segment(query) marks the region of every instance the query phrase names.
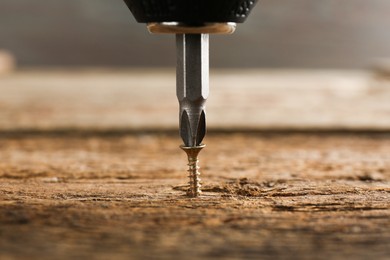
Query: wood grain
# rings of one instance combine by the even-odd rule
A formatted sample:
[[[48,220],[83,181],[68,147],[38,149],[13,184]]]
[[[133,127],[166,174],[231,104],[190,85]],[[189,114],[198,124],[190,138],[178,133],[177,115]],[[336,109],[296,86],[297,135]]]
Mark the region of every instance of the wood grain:
[[[200,199],[189,199],[184,196],[186,187],[185,154],[178,148],[179,138],[170,134],[100,134],[84,132],[82,136],[74,133],[51,135],[44,134],[9,136],[2,135],[0,139],[0,259],[61,259],[86,258],[90,259],[199,258],[213,259],[217,258],[240,259],[244,258],[283,259],[387,259],[390,253],[390,135],[274,134],[210,134],[206,140],[207,147],[201,155],[202,176],[204,193]]]
[[[254,259],[388,259],[390,255],[390,101],[389,80],[373,76],[366,72],[326,71],[217,71],[212,74],[212,89],[208,113],[210,131],[205,140],[206,147],[200,155],[204,194],[196,200],[184,196],[187,187],[186,156],[178,147],[181,143],[177,131],[177,103],[174,92],[174,71],[152,70],[111,71],[21,71],[0,77],[0,259],[197,259],[201,258]]]

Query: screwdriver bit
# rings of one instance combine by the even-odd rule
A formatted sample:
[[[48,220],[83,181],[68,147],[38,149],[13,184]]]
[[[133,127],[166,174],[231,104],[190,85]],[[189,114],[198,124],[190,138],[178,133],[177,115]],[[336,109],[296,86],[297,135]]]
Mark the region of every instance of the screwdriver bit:
[[[180,135],[186,147],[195,147],[200,145],[206,133],[205,104],[207,98],[209,94],[209,48],[208,44],[209,38],[208,34],[179,34],[176,36],[177,46],[177,96],[180,107]]]
[[[198,161],[198,154],[205,146],[202,142],[206,133],[206,122],[205,103],[209,93],[209,34],[230,34],[234,32],[237,23],[243,23],[258,0],[124,0],[138,22],[147,24],[150,33],[167,33],[176,34],[177,62],[177,69],[176,90],[180,108],[179,120],[180,135],[184,143],[180,148],[186,152],[188,159],[190,185],[187,195],[191,197],[197,197],[201,194]]]

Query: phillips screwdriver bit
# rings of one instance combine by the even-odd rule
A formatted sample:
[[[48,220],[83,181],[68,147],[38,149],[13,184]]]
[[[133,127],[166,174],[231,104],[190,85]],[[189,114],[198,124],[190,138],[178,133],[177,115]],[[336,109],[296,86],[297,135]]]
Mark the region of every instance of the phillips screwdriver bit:
[[[186,147],[194,147],[200,145],[206,133],[205,107],[205,103],[209,93],[209,57],[208,34],[179,34],[176,36],[177,46],[177,96],[180,107],[180,135]]]
[[[206,122],[205,103],[209,93],[209,34],[230,34],[234,32],[237,23],[243,23],[258,0],[124,0],[138,22],[146,24],[150,33],[167,33],[176,34],[177,61],[176,84],[177,96],[180,108],[179,119],[180,135],[184,143],[180,148],[186,152],[188,159],[190,185],[187,195],[191,197],[197,197],[201,194],[198,161],[198,154],[205,146],[202,142],[206,133]]]

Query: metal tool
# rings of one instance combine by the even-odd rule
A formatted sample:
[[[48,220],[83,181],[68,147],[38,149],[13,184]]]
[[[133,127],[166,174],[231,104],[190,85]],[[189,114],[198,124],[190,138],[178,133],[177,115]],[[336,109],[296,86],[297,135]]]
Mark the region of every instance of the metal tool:
[[[180,107],[179,121],[180,135],[184,143],[181,147],[187,154],[188,158],[188,170],[190,181],[190,187],[187,193],[190,197],[197,197],[201,193],[200,175],[198,163],[198,154],[204,146],[201,144],[206,132],[205,103],[209,93],[209,39],[208,34],[177,34],[176,38],[177,44],[177,96]]]
[[[176,34],[177,60],[177,96],[180,106],[179,121],[180,135],[184,143],[180,148],[186,152],[188,159],[190,185],[187,195],[191,197],[198,197],[201,192],[198,154],[205,146],[202,142],[206,132],[206,122],[205,103],[209,93],[209,34],[230,34],[235,31],[236,23],[244,22],[258,0],[124,0],[138,22],[147,23],[148,30],[152,33],[167,33]]]

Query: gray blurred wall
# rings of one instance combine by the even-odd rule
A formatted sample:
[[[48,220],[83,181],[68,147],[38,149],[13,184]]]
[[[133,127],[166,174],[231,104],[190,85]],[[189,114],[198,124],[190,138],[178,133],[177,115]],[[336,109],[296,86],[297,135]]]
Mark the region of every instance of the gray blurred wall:
[[[364,68],[372,64],[375,59],[390,57],[390,0],[385,0],[261,0],[247,22],[239,26],[237,32],[230,36],[213,36],[211,44],[211,65],[215,67],[302,67],[325,68]],[[0,0],[0,49],[7,49],[14,53],[20,66],[131,66],[138,67],[175,66],[174,38],[168,35],[150,35],[143,24],[137,24],[124,4],[121,0]]]

